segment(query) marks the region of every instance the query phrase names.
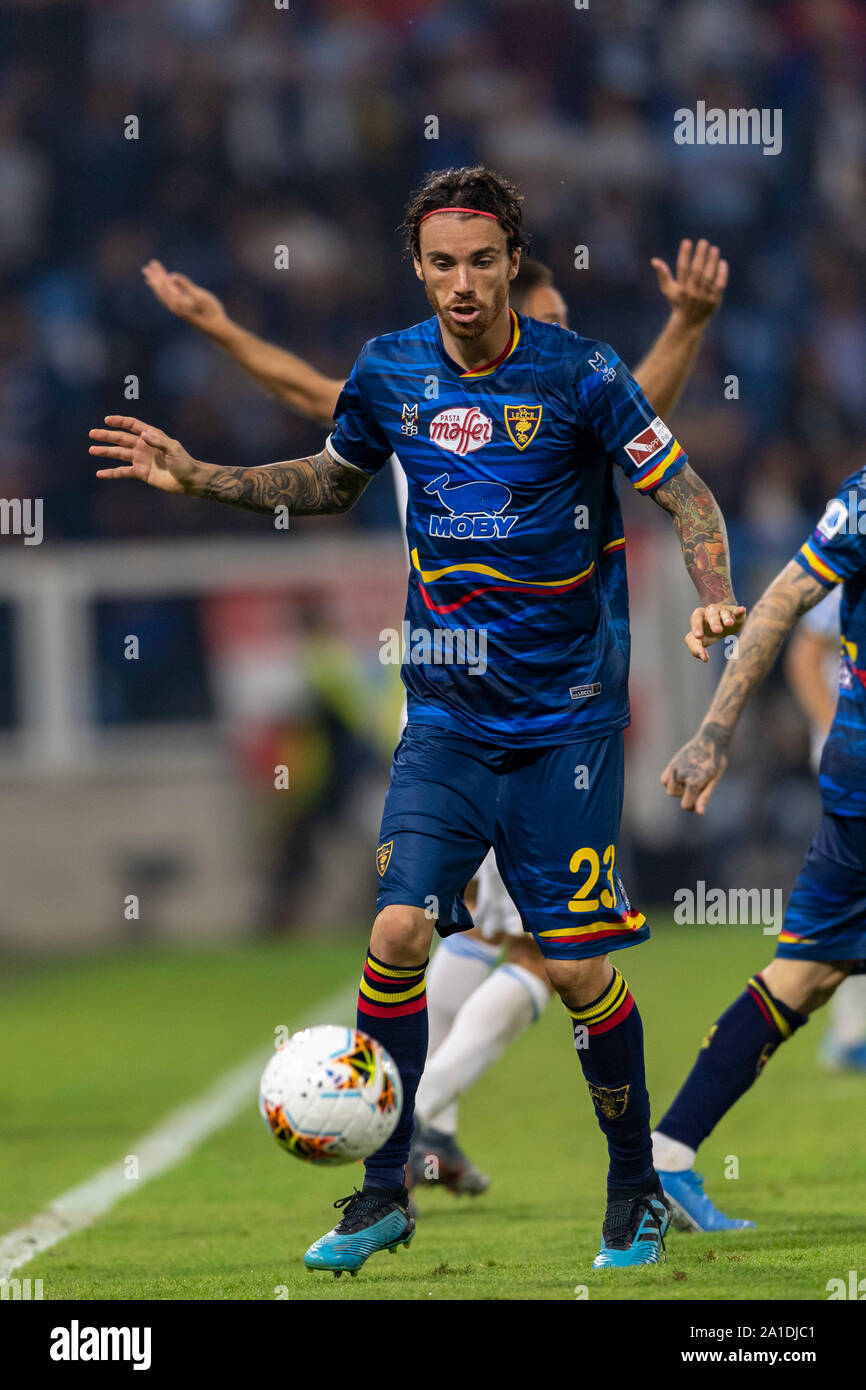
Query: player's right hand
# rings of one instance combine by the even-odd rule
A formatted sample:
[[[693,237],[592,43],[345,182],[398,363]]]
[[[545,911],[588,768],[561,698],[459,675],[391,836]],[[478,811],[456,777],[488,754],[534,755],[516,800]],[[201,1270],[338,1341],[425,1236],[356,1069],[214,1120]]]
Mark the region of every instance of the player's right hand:
[[[656,257],[650,261],[656,273],[660,289],[673,311],[686,326],[695,327],[703,325],[720,307],[728,281],[729,267],[727,261],[721,258],[718,246],[712,245],[705,239],[701,239],[693,246],[691,239],[683,239],[679,245],[675,276],[663,259]]]
[[[119,460],[118,466],[97,469],[97,477],[105,479],[137,479],[165,492],[182,493],[189,492],[200,467],[177,440],[171,439],[161,431],[132,417],[112,415],[104,417],[107,428],[90,429],[90,438],[97,442],[90,445],[89,454]]]
[[[700,731],[673,756],[661,776],[662,783],[668,795],[679,798],[684,810],[703,814],[712,794],[724,773],[727,765],[727,756],[718,745],[717,741]]]
[[[149,287],[157,299],[174,314],[206,333],[215,334],[229,322],[221,301],[213,294],[179,272],[168,272],[160,260],[152,259],[142,269],[142,273]]]

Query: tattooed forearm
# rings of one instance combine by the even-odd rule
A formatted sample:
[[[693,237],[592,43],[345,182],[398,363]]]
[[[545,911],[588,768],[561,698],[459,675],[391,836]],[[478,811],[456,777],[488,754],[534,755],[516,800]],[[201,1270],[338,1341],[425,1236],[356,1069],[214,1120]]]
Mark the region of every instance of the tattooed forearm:
[[[735,601],[731,584],[727,537],[723,519],[712,492],[687,463],[682,470],[652,494],[653,500],[672,516],[674,527],[679,538],[686,567],[697,590],[702,606]]]
[[[279,506],[286,506],[291,515],[336,514],[348,511],[370,481],[369,477],[357,469],[340,464],[324,449],[317,455],[261,467],[242,468],[214,467],[207,470],[194,488],[195,495],[252,511],[271,513]]]
[[[788,634],[801,616],[825,596],[826,590],[793,560],[765,592],[755,606],[739,638],[736,659],[728,660],[725,670],[700,731],[700,736],[706,738],[718,751],[726,748],[747,700],[772,667]]]

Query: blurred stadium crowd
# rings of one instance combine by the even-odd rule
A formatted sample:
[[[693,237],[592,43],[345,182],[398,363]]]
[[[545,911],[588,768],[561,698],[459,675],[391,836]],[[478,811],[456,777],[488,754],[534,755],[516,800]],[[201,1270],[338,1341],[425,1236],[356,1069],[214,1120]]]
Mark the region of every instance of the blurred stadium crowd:
[[[673,259],[680,236],[712,238],[732,265],[730,287],[676,419],[677,433],[729,518],[739,596],[748,603],[802,539],[841,478],[866,460],[866,13],[856,0],[681,0],[608,0],[579,11],[569,0],[295,0],[287,10],[242,0],[6,0],[0,20],[0,496],[43,496],[46,540],[260,532],[261,518],[96,481],[85,434],[109,410],[129,409],[180,437],[194,455],[214,462],[258,463],[320,448],[323,433],[257,392],[234,366],[153,300],[139,271],[151,255],[214,290],[242,324],[305,355],[332,376],[347,371],[365,338],[426,316],[427,306],[395,233],[408,189],[430,168],[484,161],[520,181],[535,255],[553,265],[577,330],[609,341],[634,364],[664,320],[650,256]],[[728,785],[754,802],[748,833],[786,835],[791,778],[809,788],[806,731],[776,682],[754,709],[764,734],[749,745],[748,768]],[[714,107],[766,107],[783,110],[783,151],[767,157],[758,146],[677,146],[673,113],[700,100]],[[389,482],[382,479],[347,518],[298,523],[303,533],[397,525]],[[625,498],[628,518],[653,526],[645,508]],[[289,246],[290,269],[274,269],[274,247]],[[124,404],[124,380],[135,374],[139,399]],[[801,849],[813,802],[792,832]],[[589,249],[589,270],[573,268],[578,244]],[[123,138],[129,115],[138,118],[138,139]],[[725,399],[725,380],[736,376],[739,399]]]

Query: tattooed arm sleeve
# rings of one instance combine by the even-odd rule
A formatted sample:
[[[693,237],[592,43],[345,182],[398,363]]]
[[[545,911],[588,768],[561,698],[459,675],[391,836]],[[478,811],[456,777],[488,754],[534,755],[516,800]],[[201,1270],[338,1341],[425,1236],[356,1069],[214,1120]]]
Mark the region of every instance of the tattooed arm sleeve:
[[[290,515],[341,514],[351,508],[370,481],[370,475],[358,468],[339,462],[326,449],[313,456],[260,467],[210,467],[193,489],[194,495],[257,512],[271,513],[280,505],[287,506]]]
[[[681,470],[650,494],[655,502],[671,515],[675,530],[679,538],[686,567],[696,588],[702,606],[735,601],[730,576],[730,565],[726,530],[720,510],[711,491],[687,463]]]
[[[747,700],[772,667],[788,634],[802,615],[826,596],[827,590],[818,580],[804,571],[796,561],[791,561],[759,599],[740,634],[737,659],[728,661],[713,700],[701,727],[701,734],[720,750],[726,749]]]

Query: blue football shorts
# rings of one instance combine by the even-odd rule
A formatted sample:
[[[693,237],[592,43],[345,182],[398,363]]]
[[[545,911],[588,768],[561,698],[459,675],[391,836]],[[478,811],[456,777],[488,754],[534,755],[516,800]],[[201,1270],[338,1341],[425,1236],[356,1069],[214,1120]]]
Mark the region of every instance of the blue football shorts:
[[[793,888],[787,907],[782,929],[777,940],[777,957],[827,962],[857,961],[854,973],[866,973],[866,817],[838,815],[824,810],[821,822]]]
[[[616,850],[623,800],[623,732],[561,746],[509,749],[445,732],[432,725],[408,724],[394,756],[376,858],[379,886],[377,910],[396,903],[427,909],[442,936],[473,926],[462,895],[492,845],[501,876],[520,914],[524,930],[534,936],[546,958],[586,959],[641,943],[650,935],[644,916],[631,907],[616,866]]]

